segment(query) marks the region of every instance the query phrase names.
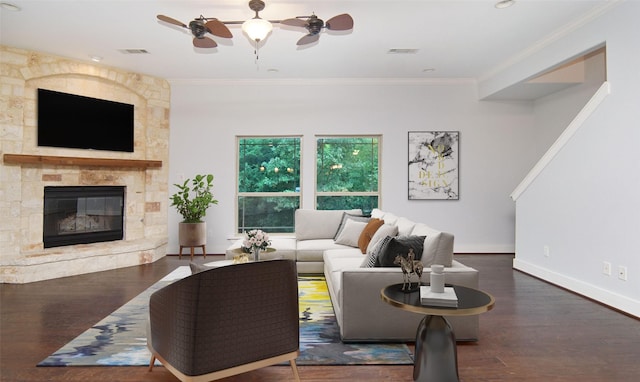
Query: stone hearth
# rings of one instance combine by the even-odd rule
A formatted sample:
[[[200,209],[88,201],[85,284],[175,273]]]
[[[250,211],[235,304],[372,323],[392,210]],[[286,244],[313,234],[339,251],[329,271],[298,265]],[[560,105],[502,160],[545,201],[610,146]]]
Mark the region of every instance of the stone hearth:
[[[2,163],[0,177],[0,213],[3,217],[0,227],[0,283],[23,283],[119,268],[153,262],[166,255],[167,236],[169,107],[170,103],[170,88],[165,80],[120,70],[24,50],[0,46],[0,122]],[[135,104],[135,148],[133,153],[124,153],[45,147],[38,147],[36,137],[36,94],[38,87],[47,89]],[[43,199],[45,186],[97,186],[126,186],[124,240],[46,248],[43,244]],[[82,158],[81,164],[61,161],[53,164],[46,161],[22,163],[7,159],[8,154],[59,157]],[[150,161],[162,164],[158,166],[143,165]],[[84,159],[97,159],[94,163],[84,164]],[[144,163],[138,167],[129,162]]]

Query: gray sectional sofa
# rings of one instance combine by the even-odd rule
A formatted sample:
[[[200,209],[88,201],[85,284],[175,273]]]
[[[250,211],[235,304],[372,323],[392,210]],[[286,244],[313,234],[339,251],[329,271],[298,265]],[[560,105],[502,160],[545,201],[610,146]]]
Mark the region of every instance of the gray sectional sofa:
[[[478,287],[479,276],[478,271],[453,259],[454,235],[379,209],[373,210],[370,218],[360,216],[361,210],[337,211],[298,209],[295,214],[295,238],[272,237],[272,247],[276,248],[275,252],[264,254],[263,259],[276,258],[288,258],[296,261],[298,273],[324,273],[339,327],[342,340],[346,342],[403,342],[415,340],[416,330],[423,315],[401,310],[382,301],[379,293],[385,286],[402,282],[402,270],[397,266],[389,266],[389,261],[382,261],[385,255],[379,252],[386,236],[398,238],[418,238],[422,244],[422,261],[425,265],[422,281],[428,281],[431,264],[445,264],[445,282],[474,288]],[[458,341],[474,341],[478,339],[479,316],[452,317],[447,318],[452,325]],[[363,232],[370,219],[379,219],[380,227],[371,235],[365,238]],[[226,252],[227,259],[233,258],[241,244],[239,239]]]

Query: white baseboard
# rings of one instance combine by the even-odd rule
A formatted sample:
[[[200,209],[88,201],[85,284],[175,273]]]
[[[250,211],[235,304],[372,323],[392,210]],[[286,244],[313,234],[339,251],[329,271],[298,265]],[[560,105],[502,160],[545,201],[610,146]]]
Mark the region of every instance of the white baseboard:
[[[511,254],[515,253],[515,246],[507,244],[503,245],[454,245],[454,253],[458,253],[462,254],[467,253],[471,254],[475,253],[484,254]]]
[[[618,294],[570,277],[525,261],[520,260],[516,257],[513,262],[513,268],[569,290],[576,293],[636,317],[640,318],[640,301],[635,300]]]

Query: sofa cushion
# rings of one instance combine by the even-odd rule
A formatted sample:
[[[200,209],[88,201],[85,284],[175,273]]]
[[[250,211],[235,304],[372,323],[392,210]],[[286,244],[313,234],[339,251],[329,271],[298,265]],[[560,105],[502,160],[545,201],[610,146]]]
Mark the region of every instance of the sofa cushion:
[[[407,236],[411,235],[413,229],[416,224],[416,223],[404,217],[399,217],[401,218],[398,218],[395,224],[398,228],[398,235],[401,236]]]
[[[423,248],[423,253],[421,261],[425,267],[429,267],[432,264],[440,264],[446,267],[452,267],[453,256],[454,236],[449,233],[436,230],[421,223],[417,223],[412,232],[412,235],[426,235],[426,237]]]
[[[384,214],[385,213],[381,210],[377,208],[374,208],[371,212],[371,217],[374,218],[382,219],[383,221]]]
[[[397,236],[398,232],[397,226],[385,223],[379,228],[373,236],[367,248],[367,253],[378,243],[387,236],[393,237]]]
[[[298,241],[296,253],[298,262],[307,262],[312,261],[319,262],[323,262],[323,254],[325,250],[338,249],[350,249],[357,254],[362,255],[357,247],[351,247],[335,243],[334,239],[318,239],[316,240],[310,240]]]
[[[368,223],[349,219],[342,228],[336,237],[334,241],[338,244],[347,245],[353,247],[358,247],[358,242],[362,232]]]
[[[383,267],[398,267],[399,265],[394,264],[395,257],[399,255],[406,256],[412,248],[415,255],[415,259],[418,260],[422,257],[424,241],[425,241],[425,236],[398,236],[391,239],[382,245],[376,260],[376,266]]]
[[[368,246],[371,240],[379,228],[384,224],[383,220],[376,218],[371,218],[371,219],[362,231],[358,240],[358,246],[363,254],[365,254]]]
[[[339,302],[341,299],[339,296],[341,292],[342,274],[342,270],[348,270],[358,268],[363,257],[357,248],[352,248],[348,249],[334,249],[325,251],[323,255],[324,267],[324,273],[326,278],[331,280],[326,283],[332,285],[336,294],[338,300],[334,302],[334,309],[340,309]]]
[[[388,224],[396,225],[398,218],[397,216],[391,213],[387,212],[388,213],[384,213],[383,218],[384,222]]]
[[[340,223],[334,236],[334,240],[336,240],[345,228],[347,222],[350,221],[354,221],[368,223],[369,219],[370,221],[370,216],[366,216],[359,214],[354,214],[346,212],[344,212]]]
[[[295,212],[295,234],[297,240],[330,239],[334,239],[336,233],[342,219],[344,212],[348,212],[354,215],[362,215],[361,209],[347,210],[324,210],[298,209]]]

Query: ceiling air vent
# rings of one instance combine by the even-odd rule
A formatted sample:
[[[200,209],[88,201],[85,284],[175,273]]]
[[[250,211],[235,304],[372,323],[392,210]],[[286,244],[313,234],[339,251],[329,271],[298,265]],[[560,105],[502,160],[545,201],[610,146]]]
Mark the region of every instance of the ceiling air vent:
[[[413,54],[417,53],[419,49],[403,48],[396,48],[392,49],[389,49],[388,52],[390,54]]]
[[[149,52],[145,49],[120,49],[119,51],[124,54],[149,54]]]

